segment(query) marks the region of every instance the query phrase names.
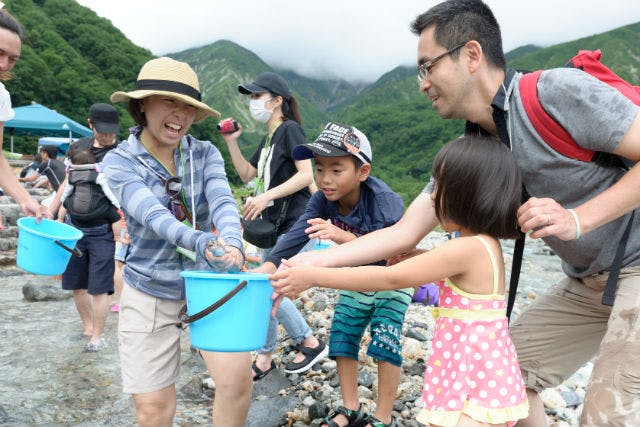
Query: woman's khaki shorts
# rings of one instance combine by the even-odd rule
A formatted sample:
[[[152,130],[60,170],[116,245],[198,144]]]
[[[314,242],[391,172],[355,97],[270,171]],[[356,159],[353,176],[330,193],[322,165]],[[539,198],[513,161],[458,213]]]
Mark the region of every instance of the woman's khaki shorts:
[[[119,350],[123,388],[124,393],[137,394],[153,392],[160,390],[176,382],[179,373],[180,353],[180,339],[182,332],[181,324],[178,320],[178,313],[185,302],[157,298],[137,290],[125,283],[121,297],[118,328],[119,340]]]
[[[518,353],[521,370],[527,387],[539,392],[545,388],[557,386],[595,356],[594,368],[585,398],[580,426],[640,426],[640,266],[621,270],[613,308],[600,304],[608,275],[600,274],[581,279],[566,278],[534,301],[512,325],[510,331]]]

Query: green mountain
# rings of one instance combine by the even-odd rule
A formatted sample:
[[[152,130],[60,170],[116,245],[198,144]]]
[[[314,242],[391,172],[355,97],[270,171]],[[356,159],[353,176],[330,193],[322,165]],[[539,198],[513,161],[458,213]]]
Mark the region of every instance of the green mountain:
[[[374,153],[373,174],[383,179],[408,201],[415,197],[427,181],[433,157],[442,144],[463,132],[463,121],[442,121],[431,107],[425,95],[419,93],[414,67],[398,67],[385,74],[372,84],[352,83],[342,79],[307,78],[289,70],[274,69],[252,52],[230,41],[221,41],[169,55],[187,62],[198,72],[204,101],[220,111],[223,117],[235,117],[245,129],[241,142],[242,151],[248,156],[254,151],[265,127],[251,119],[248,110],[248,98],[238,93],[237,84],[249,82],[263,71],[277,71],[287,79],[300,104],[307,140],[313,140],[327,121],[332,120],[356,126],[370,138]],[[21,58],[14,70],[16,78],[6,83],[15,107],[36,101],[62,113],[81,123],[86,123],[87,108],[94,102],[107,102],[112,91],[133,89],[139,68],[154,55],[135,45],[108,21],[72,0],[5,0],[8,10],[22,22],[26,32]],[[508,65],[520,69],[537,69],[561,66],[580,49],[602,49],[603,62],[633,84],[640,85],[640,22],[604,33],[544,48],[528,45],[507,53]],[[226,147],[215,128],[215,120],[206,120],[190,129],[199,138],[212,140],[221,150],[226,160],[229,177],[237,184],[239,180],[231,164]],[[35,137],[17,138],[15,142],[16,152],[31,153],[35,151]],[[127,127],[133,124],[124,104],[117,104],[123,124],[120,137],[125,137]]]
[[[265,131],[265,126],[252,119],[249,113],[249,97],[238,92],[237,88],[238,84],[251,82],[259,73],[274,70],[252,52],[230,41],[222,40],[209,45],[172,54],[169,55],[178,60],[189,63],[197,72],[201,83],[202,100],[217,109],[224,117],[233,117],[242,124],[244,130],[240,141],[243,152],[247,157],[254,151]],[[318,132],[329,119],[327,114],[301,94],[296,85],[291,85],[292,91],[299,104],[303,121],[303,126],[309,138]],[[210,132],[206,131],[207,138],[224,146],[222,139],[218,137],[217,132]],[[216,123],[207,123],[212,131]],[[221,147],[221,151],[226,151],[226,147]]]
[[[133,44],[107,20],[99,17],[92,11],[71,0],[5,0],[7,9],[20,21],[25,31],[25,36],[20,59],[14,69],[15,78],[6,83],[14,106],[28,105],[32,102],[38,102],[85,125],[89,106],[96,102],[108,102],[111,92],[133,85],[142,64],[152,57],[150,52]],[[27,153],[34,153],[38,142],[31,138],[16,138],[15,150]],[[123,124],[121,136],[125,137],[127,127],[133,124],[124,105],[119,105]]]
[[[561,67],[580,50],[593,50],[600,49],[603,53],[602,62],[626,80],[635,85],[640,85],[640,23],[635,23],[604,33],[552,46],[521,55],[508,62],[510,66],[517,69],[528,70],[533,70],[546,68]]]

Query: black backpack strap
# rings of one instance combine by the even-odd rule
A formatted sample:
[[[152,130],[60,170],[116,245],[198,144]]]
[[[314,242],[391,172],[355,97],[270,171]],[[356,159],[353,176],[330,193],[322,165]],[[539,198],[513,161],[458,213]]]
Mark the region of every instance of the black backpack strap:
[[[522,262],[526,235],[520,232],[521,236],[515,241],[512,260],[512,264],[509,287],[509,291],[506,310],[506,315],[509,320],[514,306],[519,280]]]
[[[618,246],[605,288],[605,290],[602,299],[602,304],[605,305],[612,306],[614,302],[618,279],[621,268],[626,247],[632,226],[635,211],[632,211],[629,217],[625,230]]]

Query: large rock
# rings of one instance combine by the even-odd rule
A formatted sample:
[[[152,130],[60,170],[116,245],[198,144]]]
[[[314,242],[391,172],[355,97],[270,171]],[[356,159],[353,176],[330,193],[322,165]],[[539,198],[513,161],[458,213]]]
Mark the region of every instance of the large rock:
[[[62,290],[59,284],[44,284],[29,281],[23,285],[22,289],[23,295],[26,300],[31,302],[46,301],[55,301],[67,299],[73,296],[72,292]]]

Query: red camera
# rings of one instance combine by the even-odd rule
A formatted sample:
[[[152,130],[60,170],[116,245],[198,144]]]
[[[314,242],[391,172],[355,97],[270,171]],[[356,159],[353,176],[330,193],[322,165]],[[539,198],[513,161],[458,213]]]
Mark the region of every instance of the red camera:
[[[231,118],[230,118],[220,121],[217,125],[217,129],[223,134],[227,134],[232,133],[238,130],[239,128],[237,121]]]

